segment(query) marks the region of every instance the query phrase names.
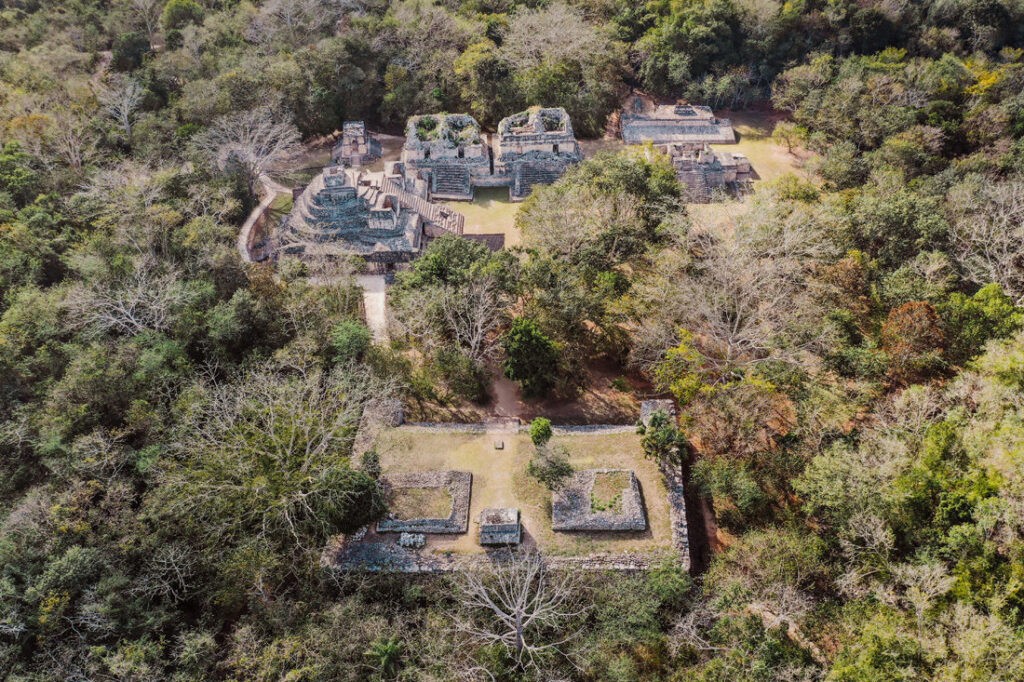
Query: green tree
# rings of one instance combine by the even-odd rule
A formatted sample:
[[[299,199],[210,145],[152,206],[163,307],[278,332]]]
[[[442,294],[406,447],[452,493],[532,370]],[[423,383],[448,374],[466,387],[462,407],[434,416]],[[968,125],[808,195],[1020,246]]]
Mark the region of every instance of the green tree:
[[[964,362],[978,354],[989,340],[1009,337],[1024,325],[1024,310],[1014,305],[1012,299],[1004,293],[998,284],[993,283],[979,289],[972,297],[956,292],[937,306],[950,338],[949,358],[953,362]]]
[[[529,318],[515,318],[509,330],[502,336],[502,346],[506,355],[503,365],[505,376],[520,383],[524,393],[529,396],[544,396],[553,388],[558,370],[560,352],[558,344],[544,334],[536,322]]]
[[[552,427],[550,419],[543,417],[536,417],[531,422],[529,428],[529,433],[532,441],[535,447],[539,448],[547,444],[550,440],[553,434]]]
[[[165,31],[174,31],[182,29],[188,24],[202,22],[205,12],[202,5],[195,0],[169,0],[165,6],[161,15],[161,24]]]
[[[351,362],[360,359],[371,346],[372,336],[370,330],[363,323],[353,320],[345,320],[332,327],[330,340],[334,361],[341,364]]]
[[[663,410],[658,410],[651,415],[646,425],[641,426],[642,435],[642,447],[646,457],[671,466],[677,466],[682,462],[688,451],[688,446],[685,436],[677,427],[673,418]]]

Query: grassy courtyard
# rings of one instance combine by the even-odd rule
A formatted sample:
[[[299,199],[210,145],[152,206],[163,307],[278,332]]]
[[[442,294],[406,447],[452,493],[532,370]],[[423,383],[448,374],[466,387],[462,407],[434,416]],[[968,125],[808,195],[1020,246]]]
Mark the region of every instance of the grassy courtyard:
[[[495,188],[479,188],[475,190],[473,202],[442,202],[443,204],[466,216],[465,234],[505,234],[505,247],[518,246],[521,242],[520,232],[515,225],[515,219],[521,204],[510,201],[508,188],[504,187]]]
[[[639,436],[633,433],[605,433],[556,436],[551,444],[566,448],[574,469],[605,468],[633,470],[639,480],[647,513],[648,529],[642,532],[614,532],[608,533],[556,532],[551,529],[551,494],[544,486],[525,473],[534,449],[527,434],[504,431],[488,433],[436,432],[407,426],[382,432],[376,447],[385,474],[435,470],[461,470],[473,473],[469,532],[459,535],[429,537],[428,552],[478,553],[483,551],[477,542],[478,520],[482,509],[494,507],[518,507],[522,515],[524,543],[535,545],[550,555],[586,555],[600,553],[653,553],[671,550],[671,526],[666,489],[656,463],[643,458]],[[605,504],[614,504],[615,495],[620,493],[625,476],[609,476],[595,492]],[[402,517],[410,513],[407,503],[403,503]],[[503,449],[495,449],[495,441],[501,441]]]

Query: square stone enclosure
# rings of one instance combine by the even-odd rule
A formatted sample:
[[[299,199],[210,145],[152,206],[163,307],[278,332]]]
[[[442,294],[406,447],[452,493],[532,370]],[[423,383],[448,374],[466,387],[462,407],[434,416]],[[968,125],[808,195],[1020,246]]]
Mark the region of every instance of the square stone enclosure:
[[[382,479],[385,489],[385,493],[390,499],[397,490],[412,488],[438,488],[446,490],[450,494],[452,501],[451,512],[447,518],[412,518],[404,519],[396,518],[392,512],[377,523],[377,532],[445,534],[467,533],[472,483],[472,474],[464,471],[433,471],[399,474],[395,474]]]
[[[576,472],[564,482],[563,486],[553,493],[552,506],[552,528],[557,531],[643,531],[647,528],[646,515],[639,483],[633,471],[621,469],[591,469]],[[625,476],[627,483],[621,491],[616,508],[594,509],[595,501],[593,497],[595,486],[601,476]]]

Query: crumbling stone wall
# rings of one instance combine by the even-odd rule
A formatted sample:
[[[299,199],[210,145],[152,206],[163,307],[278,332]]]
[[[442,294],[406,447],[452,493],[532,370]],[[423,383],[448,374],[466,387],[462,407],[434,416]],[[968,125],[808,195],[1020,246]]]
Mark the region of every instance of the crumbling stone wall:
[[[448,491],[452,499],[452,508],[448,517],[443,519],[433,518],[398,519],[391,515],[377,522],[377,532],[393,532],[454,534],[467,532],[472,480],[472,474],[468,472],[454,471],[432,471],[389,475],[381,480],[387,494],[396,489],[407,488],[442,488]]]
[[[643,531],[647,527],[645,510],[638,480],[633,471],[610,469],[590,469],[576,472],[558,489],[552,495],[552,528],[557,531]],[[594,511],[592,507],[592,494],[598,474],[628,473],[629,482],[621,497],[621,511],[616,512],[612,510]]]

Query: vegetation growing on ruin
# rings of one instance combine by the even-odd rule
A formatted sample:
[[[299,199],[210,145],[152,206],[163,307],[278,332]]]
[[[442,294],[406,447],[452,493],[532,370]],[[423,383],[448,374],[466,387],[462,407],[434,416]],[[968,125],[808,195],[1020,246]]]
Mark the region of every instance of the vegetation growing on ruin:
[[[0,6],[0,671],[10,680],[890,680],[1018,679],[1024,667],[1024,414],[1024,9],[1017,0],[818,1],[732,0],[572,3],[274,0],[30,0]],[[530,408],[556,415],[607,369],[636,394],[672,397],[680,409],[680,427],[646,439],[651,456],[681,457],[696,505],[694,578],[670,564],[642,574],[585,573],[555,582],[560,616],[527,633],[538,656],[491,634],[503,620],[479,605],[494,584],[433,577],[339,575],[323,568],[324,548],[385,510],[377,475],[409,456],[494,472],[491,438],[382,444],[380,459],[353,457],[353,438],[367,402],[396,395],[414,409],[478,410],[504,373],[529,394]],[[737,216],[708,225],[685,208],[669,161],[649,148],[595,156],[532,195],[517,214],[523,248],[495,253],[468,239],[438,238],[389,290],[394,342],[369,343],[349,262],[254,264],[241,261],[235,239],[267,175],[297,173],[292,155],[353,118],[397,134],[411,114],[466,110],[487,127],[531,105],[565,107],[579,136],[600,137],[629,88],[718,107],[775,107],[779,147],[808,160],[803,174],[763,183]],[[657,463],[625,451],[642,440],[630,432],[583,442],[555,435],[547,446],[579,470],[600,462],[636,469],[648,501],[656,499]],[[545,514],[551,491],[525,472],[537,450],[522,433],[508,451],[514,466],[490,491],[517,491],[526,513]],[[656,507],[652,535],[625,540],[642,549],[671,544],[664,509]],[[562,536],[545,540],[568,554],[591,540]]]

